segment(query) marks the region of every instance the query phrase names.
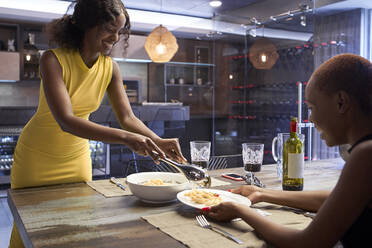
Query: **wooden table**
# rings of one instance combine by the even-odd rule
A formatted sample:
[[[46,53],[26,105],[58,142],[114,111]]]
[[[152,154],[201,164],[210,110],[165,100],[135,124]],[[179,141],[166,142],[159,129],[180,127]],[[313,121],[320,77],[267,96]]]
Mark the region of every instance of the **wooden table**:
[[[143,203],[133,196],[106,198],[92,189],[86,183],[76,183],[63,185],[13,190],[8,190],[8,203],[20,232],[22,238],[26,247],[125,247],[155,248],[160,247],[185,247],[185,246],[157,229],[140,218],[142,216],[160,213],[187,207],[178,202],[165,205],[151,205]],[[331,189],[336,183],[343,166],[343,160],[325,160],[305,163],[305,190],[326,189]],[[257,177],[265,184],[267,188],[281,189],[281,181],[277,178],[275,165],[264,165],[261,172],[256,173]],[[223,189],[232,188],[245,183],[233,181],[219,177],[220,173],[228,172],[243,173],[243,168],[232,168],[228,169],[211,171],[210,174],[220,179],[229,181],[233,184],[219,188]]]

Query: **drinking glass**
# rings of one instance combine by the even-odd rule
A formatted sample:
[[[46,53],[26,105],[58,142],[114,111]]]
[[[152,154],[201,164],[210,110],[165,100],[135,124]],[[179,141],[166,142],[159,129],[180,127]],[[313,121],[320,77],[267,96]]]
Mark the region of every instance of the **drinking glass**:
[[[243,159],[244,169],[247,174],[246,179],[247,183],[253,184],[258,186],[262,186],[261,182],[255,176],[253,172],[257,172],[261,170],[261,168],[263,160],[264,148],[264,144],[256,143],[243,143],[242,146],[242,153]]]
[[[209,160],[210,158],[210,154],[211,142],[209,141],[191,141],[190,144],[191,160],[192,164],[198,165],[199,166],[206,170],[208,169]]]

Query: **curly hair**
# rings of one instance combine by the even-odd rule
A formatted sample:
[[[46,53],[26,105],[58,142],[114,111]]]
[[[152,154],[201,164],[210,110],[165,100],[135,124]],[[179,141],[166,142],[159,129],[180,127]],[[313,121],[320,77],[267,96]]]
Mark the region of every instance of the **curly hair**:
[[[55,19],[46,26],[46,30],[48,35],[50,44],[56,44],[61,47],[72,49],[76,49],[81,48],[84,36],[86,30],[115,20],[120,14],[124,14],[126,21],[124,27],[119,33],[122,37],[124,42],[124,49],[128,48],[128,42],[130,31],[130,21],[128,13],[121,0],[77,0],[75,4],[74,10],[72,15],[66,14],[61,18]]]
[[[325,62],[314,72],[313,76],[317,82],[319,89],[329,94],[331,94],[341,90],[346,92],[356,100],[364,113],[368,115],[372,115],[372,65],[370,61],[360,56],[352,54],[341,54],[330,59]]]

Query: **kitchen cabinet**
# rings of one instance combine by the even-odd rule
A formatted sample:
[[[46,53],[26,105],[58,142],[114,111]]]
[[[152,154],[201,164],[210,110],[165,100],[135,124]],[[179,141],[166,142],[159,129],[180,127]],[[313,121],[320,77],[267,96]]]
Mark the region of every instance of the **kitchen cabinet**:
[[[19,50],[19,39],[20,27],[18,24],[6,23],[0,23],[0,51],[18,52]]]
[[[174,62],[169,62],[164,65],[164,102],[179,101],[191,106],[191,109],[196,108],[211,107],[212,104],[213,90],[214,85],[212,76],[214,65],[212,64],[190,63]]]
[[[0,57],[1,61],[7,61],[0,66],[0,80],[9,81],[29,80],[38,81],[40,80],[39,73],[39,60],[42,52],[50,48],[46,34],[43,30],[43,26],[38,24],[22,24],[0,23]]]
[[[24,24],[21,28],[22,39],[21,60],[21,80],[40,80],[39,71],[39,61],[42,53],[46,50],[50,48],[47,37],[41,26],[24,26]]]
[[[0,61],[2,61],[0,68],[0,81],[18,81],[20,77],[20,66],[19,43],[19,35],[20,29],[18,24],[0,23]]]
[[[149,102],[181,102],[185,105],[190,106],[190,115],[212,115],[214,91],[214,78],[213,76],[215,67],[214,64],[185,62],[169,62],[164,64],[150,63],[149,67],[150,82],[149,89]]]
[[[0,54],[0,61],[2,61],[1,65],[0,66],[0,81],[18,81],[20,78],[20,56],[18,52],[9,52],[1,51]]]

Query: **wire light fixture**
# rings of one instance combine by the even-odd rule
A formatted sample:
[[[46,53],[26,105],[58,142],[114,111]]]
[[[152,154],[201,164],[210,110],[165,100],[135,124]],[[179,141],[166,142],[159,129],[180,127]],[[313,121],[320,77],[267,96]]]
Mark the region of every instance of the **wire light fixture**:
[[[262,69],[266,70],[270,69],[274,66],[276,62],[279,57],[276,46],[268,39],[266,38],[258,38],[250,48],[249,51],[249,59],[253,66],[257,69]]]
[[[162,63],[169,62],[173,57],[178,50],[178,46],[177,41],[175,37],[168,29],[161,25],[159,25],[150,33],[146,39],[145,45],[145,49],[152,61],[158,63]]]
[[[159,25],[150,33],[146,39],[145,45],[145,49],[150,58],[153,62],[160,63],[165,63],[170,61],[178,50],[178,45],[177,40],[173,34],[165,27],[161,25]],[[161,10],[162,8],[162,0],[161,2]]]

